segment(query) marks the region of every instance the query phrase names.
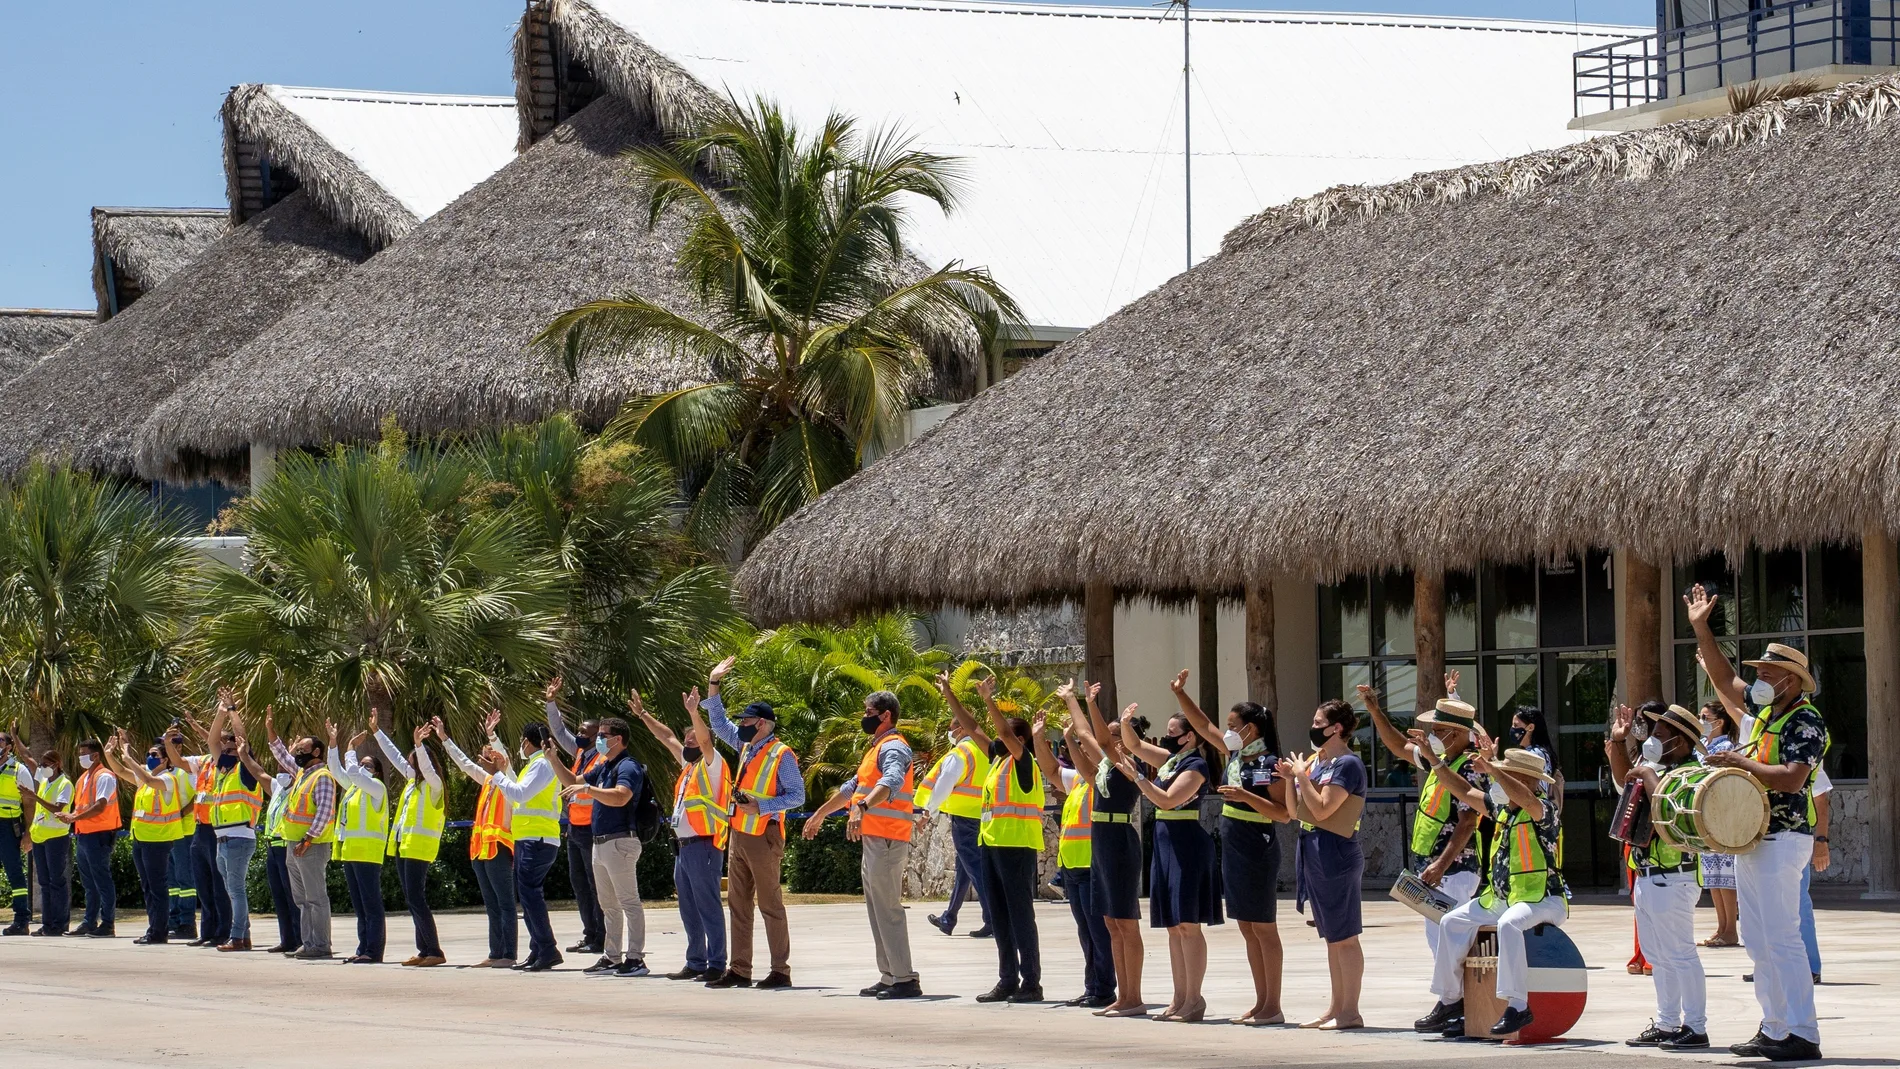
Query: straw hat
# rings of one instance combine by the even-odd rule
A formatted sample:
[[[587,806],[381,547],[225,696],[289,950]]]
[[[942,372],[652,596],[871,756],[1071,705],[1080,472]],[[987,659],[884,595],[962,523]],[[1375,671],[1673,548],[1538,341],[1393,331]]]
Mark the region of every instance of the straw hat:
[[[1546,771],[1543,758],[1534,752],[1520,748],[1509,750],[1489,762],[1493,770],[1506,772],[1547,783],[1553,782],[1554,777]]]
[[[1697,750],[1705,749],[1702,740],[1702,726],[1698,716],[1679,705],[1670,704],[1663,712],[1643,711],[1641,715],[1653,721],[1668,723],[1686,736]]]
[[[1771,642],[1767,644],[1762,658],[1742,662],[1755,668],[1771,667],[1794,674],[1802,680],[1802,693],[1811,693],[1817,689],[1809,668],[1809,658],[1800,650],[1784,644]]]
[[[1447,698],[1436,701],[1435,709],[1419,714],[1413,722],[1419,725],[1441,725],[1469,729],[1474,728],[1476,723],[1476,709],[1467,703],[1454,699]]]

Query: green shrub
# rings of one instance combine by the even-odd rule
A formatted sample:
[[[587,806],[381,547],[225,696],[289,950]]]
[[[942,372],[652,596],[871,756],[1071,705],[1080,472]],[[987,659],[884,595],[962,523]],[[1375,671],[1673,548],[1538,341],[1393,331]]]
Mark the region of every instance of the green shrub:
[[[797,893],[832,894],[858,894],[862,892],[860,845],[846,839],[843,820],[835,819],[827,822],[816,839],[807,841],[797,832],[788,836],[783,876],[790,891]]]

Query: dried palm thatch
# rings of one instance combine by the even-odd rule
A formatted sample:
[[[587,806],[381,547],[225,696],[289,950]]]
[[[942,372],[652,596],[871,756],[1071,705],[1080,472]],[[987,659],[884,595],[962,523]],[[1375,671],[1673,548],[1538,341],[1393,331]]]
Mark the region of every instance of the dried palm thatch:
[[[80,335],[95,322],[95,314],[87,310],[11,309],[0,308],[0,383],[14,378],[46,355]]]
[[[738,582],[763,621],[837,616],[888,604],[1004,603],[1063,596],[1101,579],[1135,595],[1224,590],[1288,572],[1319,579],[1388,566],[1458,567],[1624,545],[1651,559],[1857,537],[1869,522],[1900,529],[1900,370],[1893,160],[1900,151],[1900,76],[1885,76],[1720,118],[1686,122],[1374,188],[1340,188],[1263,213],[1229,233],[1222,251],[975,400],[918,442],[868,469],[784,523],[753,552]]]
[[[92,213],[94,257],[93,284],[101,318],[114,313],[115,298],[108,285],[116,287],[118,306],[129,304],[127,296],[147,293],[223,236],[229,228],[229,213],[222,209],[180,208],[94,207]]]
[[[1725,96],[1731,114],[1739,114],[1766,102],[1792,99],[1812,94],[1821,88],[1821,82],[1813,78],[1796,78],[1778,82],[1754,81],[1728,86]]]
[[[67,459],[79,466],[109,473],[131,473],[133,432],[157,404],[204,367],[237,349],[298,302],[322,291],[370,254],[365,241],[333,220],[309,197],[298,192],[233,230],[132,307],[81,336],[0,389],[0,475],[13,474],[35,455]]]
[[[670,137],[690,132],[723,104],[723,98],[674,61],[593,8],[586,0],[535,0],[546,20],[559,32],[565,49],[584,62],[607,91],[629,103],[646,126]],[[522,116],[524,140],[529,135],[534,102],[529,96],[533,80],[523,76],[529,64],[527,26],[540,12],[531,12],[515,38],[517,107]]]
[[[572,384],[552,359],[529,349],[529,340],[561,310],[629,288],[681,308],[693,303],[673,264],[684,230],[676,217],[648,229],[645,201],[636,194],[620,154],[646,136],[631,106],[605,97],[358,270],[343,284],[312,300],[158,408],[138,435],[139,470],[149,478],[191,469],[202,459],[232,454],[253,442],[284,446],[373,438],[387,414],[415,433],[455,432],[527,421],[570,409],[589,422],[604,422],[627,397],[702,380],[704,367],[659,351],[588,362]]]
[[[268,85],[248,84],[235,87],[227,96],[221,112],[225,125],[225,163],[228,200],[234,207],[244,202],[236,147],[246,143],[261,146],[266,156],[294,172],[304,190],[332,217],[368,237],[374,248],[393,243],[419,223],[415,215],[335,146],[272,96]]]

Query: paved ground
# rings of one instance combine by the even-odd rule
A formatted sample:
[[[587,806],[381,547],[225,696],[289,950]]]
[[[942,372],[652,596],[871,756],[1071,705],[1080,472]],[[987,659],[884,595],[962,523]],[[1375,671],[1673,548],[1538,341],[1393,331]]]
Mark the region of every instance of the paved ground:
[[[919,903],[909,910],[917,961],[931,999],[903,1004],[864,1002],[854,992],[873,977],[863,910],[850,904],[795,904],[792,992],[714,991],[661,979],[617,980],[582,977],[580,960],[543,975],[291,962],[274,957],[82,940],[0,939],[0,1049],[11,1066],[160,1065],[185,1061],[232,1066],[507,1066],[740,1067],[1001,1067],[1126,1065],[1236,1069],[1497,1063],[1633,1069],[1697,1059],[1637,1054],[1619,1043],[1646,1025],[1654,1004],[1649,981],[1626,974],[1631,914],[1618,906],[1580,905],[1567,928],[1591,964],[1589,1009],[1570,1041],[1529,1051],[1423,1038],[1403,1029],[1430,1005],[1424,944],[1413,915],[1384,900],[1368,898],[1366,1031],[1350,1034],[1104,1019],[1056,1006],[983,1006],[971,1000],[994,981],[993,943],[940,935],[923,921],[936,905]],[[1832,1065],[1900,1065],[1900,959],[1894,951],[1900,915],[1826,908],[1819,919],[1827,979],[1819,994],[1825,1050]],[[1757,1020],[1743,950],[1706,951],[1714,1038],[1724,1044],[1750,1035]],[[1284,909],[1288,1017],[1312,1014],[1325,1006],[1323,946],[1289,909]],[[1240,1012],[1252,1002],[1239,933],[1229,924],[1210,933],[1209,1018]],[[1067,908],[1057,902],[1040,909],[1048,995],[1063,999],[1078,992],[1079,954]],[[684,946],[675,911],[649,910],[649,961],[666,971],[678,966]],[[486,931],[480,914],[440,918],[451,962],[480,959]],[[1165,1000],[1168,971],[1164,937],[1149,933],[1147,996]],[[391,957],[407,953],[407,920],[391,922]],[[572,913],[555,917],[565,943],[578,933]],[[338,917],[337,944],[347,948],[354,923]]]

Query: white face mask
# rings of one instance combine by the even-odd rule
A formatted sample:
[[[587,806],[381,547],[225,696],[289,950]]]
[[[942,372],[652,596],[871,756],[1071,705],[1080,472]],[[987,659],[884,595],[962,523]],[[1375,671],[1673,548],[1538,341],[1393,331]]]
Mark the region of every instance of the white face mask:
[[[88,753],[82,753],[78,755],[79,763],[82,768],[88,768],[92,767],[94,760],[92,755]]]
[[[53,779],[53,770],[42,766],[35,774],[36,781],[45,782]]]
[[[1757,678],[1749,689],[1749,697],[1752,703],[1759,707],[1770,707],[1776,699],[1776,688],[1763,679]]]
[[[1435,755],[1442,758],[1446,752],[1446,748],[1445,744],[1441,738],[1434,733],[1428,737],[1428,742],[1432,750]]]
[[[1509,796],[1501,784],[1494,782],[1489,787],[1489,797],[1493,804],[1501,807],[1509,803]]]
[[[1227,748],[1231,751],[1237,752],[1244,748],[1244,741],[1239,733],[1231,729],[1224,732],[1223,740]]]
[[[1653,765],[1661,763],[1664,753],[1664,746],[1660,739],[1652,735],[1642,743],[1641,752],[1643,760]]]

